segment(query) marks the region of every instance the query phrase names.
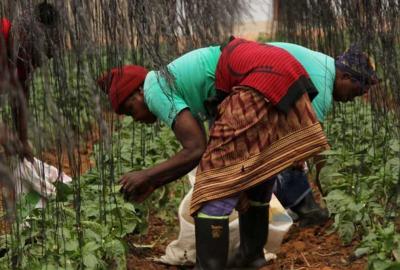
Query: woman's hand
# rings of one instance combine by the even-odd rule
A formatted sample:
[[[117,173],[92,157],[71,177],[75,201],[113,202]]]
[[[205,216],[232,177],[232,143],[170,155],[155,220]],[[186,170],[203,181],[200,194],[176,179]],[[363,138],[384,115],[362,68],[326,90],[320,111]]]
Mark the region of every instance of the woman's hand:
[[[139,203],[143,201],[150,196],[152,192],[156,189],[155,185],[152,183],[150,178],[145,171],[135,171],[124,174],[118,182],[122,185],[121,192],[124,193],[124,198],[127,200],[132,200]]]
[[[21,152],[20,156],[23,161],[24,158],[28,160],[29,162],[34,163],[34,157],[32,149],[29,143],[27,142],[23,142],[22,145],[22,154]]]

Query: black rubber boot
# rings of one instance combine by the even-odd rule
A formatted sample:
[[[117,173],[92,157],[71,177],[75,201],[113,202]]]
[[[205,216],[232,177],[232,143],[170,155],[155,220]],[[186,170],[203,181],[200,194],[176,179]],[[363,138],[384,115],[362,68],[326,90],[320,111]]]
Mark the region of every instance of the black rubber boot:
[[[264,254],[264,247],[267,241],[268,236],[269,214],[269,205],[267,206],[251,206],[246,212],[239,215],[240,246],[232,262],[229,262],[229,269],[259,269],[267,264]]]
[[[295,206],[289,209],[297,214],[300,227],[307,227],[311,226],[324,224],[329,218],[329,212],[325,209],[321,208],[317,203],[314,198],[312,192],[310,192]]]
[[[217,219],[195,218],[195,227],[196,249],[196,261],[195,270],[221,270],[225,269],[227,261],[229,245],[229,219]]]

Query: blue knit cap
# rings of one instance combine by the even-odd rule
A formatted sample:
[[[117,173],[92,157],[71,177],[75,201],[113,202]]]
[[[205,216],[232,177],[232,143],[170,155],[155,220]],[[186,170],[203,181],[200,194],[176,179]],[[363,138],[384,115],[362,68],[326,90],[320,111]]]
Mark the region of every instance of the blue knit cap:
[[[336,58],[335,65],[341,70],[350,74],[354,78],[360,82],[364,85],[372,85],[377,83],[378,79],[375,71],[375,67],[371,58],[365,53],[361,50],[359,46],[353,44],[349,49]]]

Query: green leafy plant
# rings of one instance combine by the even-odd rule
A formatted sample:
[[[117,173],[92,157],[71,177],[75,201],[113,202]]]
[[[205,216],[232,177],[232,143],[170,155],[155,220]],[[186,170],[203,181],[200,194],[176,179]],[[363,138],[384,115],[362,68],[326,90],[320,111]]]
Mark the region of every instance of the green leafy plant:
[[[326,165],[320,176],[323,187],[329,194],[325,197],[329,211],[334,215],[334,221],[333,228],[336,229],[345,244],[349,243],[355,238],[361,239],[359,246],[355,253],[355,257],[369,255],[369,269],[391,269],[393,261],[399,261],[398,251],[400,235],[394,224],[398,218],[398,195],[397,188],[399,183],[400,169],[400,153],[399,140],[395,131],[390,125],[394,122],[389,113],[384,122],[376,123],[369,106],[360,102],[340,107],[341,113],[332,115],[325,124],[333,150],[325,151]]]
[[[164,160],[177,151],[179,144],[175,140],[171,131],[167,128],[157,128],[138,125],[127,118],[119,123],[118,131],[113,134],[110,152],[100,148],[101,143],[95,147],[94,156],[97,162],[96,167],[73,181],[72,185],[56,184],[57,196],[49,200],[45,208],[41,209],[34,208],[39,198],[34,194],[28,194],[20,201],[17,221],[13,226],[13,234],[1,236],[0,246],[8,248],[8,252],[0,260],[0,269],[9,269],[13,267],[20,269],[111,269],[126,269],[126,250],[125,235],[132,233],[144,233],[147,227],[146,222],[151,208],[161,209],[179,201],[169,201],[169,192],[183,188],[179,183],[170,187],[158,190],[147,203],[138,205],[124,201],[119,191],[120,187],[117,183],[118,177],[124,173],[133,169],[137,170]],[[135,143],[139,137],[142,143]],[[177,209],[175,205],[167,209]]]

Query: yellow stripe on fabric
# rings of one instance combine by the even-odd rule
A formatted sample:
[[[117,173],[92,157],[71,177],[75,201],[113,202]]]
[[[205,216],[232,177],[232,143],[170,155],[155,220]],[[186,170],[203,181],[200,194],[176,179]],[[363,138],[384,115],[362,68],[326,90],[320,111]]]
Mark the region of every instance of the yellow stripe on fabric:
[[[261,167],[277,166],[273,163],[280,163],[283,158],[289,160],[284,163],[292,163],[292,160],[300,160],[311,155],[314,152],[319,152],[329,147],[328,146],[324,135],[318,138],[314,136],[306,140],[306,138],[294,139],[297,141],[301,140],[304,142],[302,146],[297,147],[293,147],[293,140],[288,140],[287,144],[283,145],[282,144],[278,147],[269,147],[264,151],[246,160],[236,164],[222,168],[211,169],[205,172],[199,173],[196,178],[199,179],[204,178],[211,179],[222,178],[216,182],[217,187],[218,185],[224,182],[222,179],[228,179],[226,182],[232,182],[231,176],[229,172],[231,172],[232,176],[240,172],[240,178],[243,178],[243,170],[250,173],[259,167],[259,163],[263,163],[267,159],[268,161]],[[316,148],[317,144],[321,147]],[[207,183],[211,183],[209,179]],[[277,149],[270,149],[272,148],[279,148]]]
[[[267,147],[267,149],[259,154],[253,156],[244,161],[242,161],[237,164],[232,165],[222,168],[211,169],[207,171],[198,174],[196,178],[224,178],[230,175],[227,173],[232,170],[233,174],[237,174],[237,172],[243,172],[243,167],[245,171],[251,171],[257,168],[260,161],[264,161],[268,156],[267,164],[271,164],[278,163],[283,158],[287,159],[289,158],[299,160],[309,156],[313,152],[318,152],[321,150],[315,147],[319,145],[322,148],[328,148],[328,145],[325,136],[320,137],[315,136],[308,139],[304,138],[296,139],[297,143],[300,139],[304,142],[302,146],[293,147],[293,141],[289,139],[286,144],[275,147]],[[311,147],[311,150],[307,149]]]
[[[257,170],[255,174],[251,174],[241,175],[237,176],[238,179],[230,179],[234,181],[224,181],[219,185],[215,184],[202,189],[201,191],[198,191],[197,196],[192,196],[192,205],[207,201],[229,197],[244,190],[252,187],[263,182],[267,179],[277,174],[288,167],[292,165],[297,159],[290,159],[286,162],[283,162],[278,166],[271,168],[267,166],[263,166]],[[234,189],[230,189],[224,192],[221,188],[227,188],[223,183],[238,182],[243,178],[254,178],[246,184],[238,185]],[[327,148],[322,148],[317,152],[321,152]],[[229,178],[229,176],[225,176],[224,178]]]
[[[263,151],[245,160],[232,165],[221,168],[210,169],[199,173],[196,178],[196,182],[191,204],[191,214],[195,213],[200,207],[200,204],[206,201],[225,198],[256,185],[275,175],[293,164],[293,162],[308,158],[329,148],[326,138],[319,123],[315,123],[305,128],[301,129],[283,137],[269,146]],[[252,179],[243,183],[242,179]]]
[[[324,141],[326,145],[327,143],[326,138],[319,123],[317,122],[310,126],[305,128],[289,134],[283,137],[269,146],[263,151],[258,154],[254,155],[246,160],[245,162],[250,163],[254,163],[255,160],[264,158],[269,155],[273,154],[274,151],[279,151],[285,153],[282,155],[287,155],[287,150],[293,152],[298,148],[305,148],[304,143],[308,136],[312,135],[314,136],[309,138],[310,144],[317,145]],[[199,173],[196,177],[205,176],[205,177],[214,176],[218,176],[218,171],[224,170],[227,168],[213,168],[215,169],[210,169],[204,172]],[[233,170],[241,170],[244,161],[241,160],[229,166]],[[293,143],[298,143],[300,139],[303,142],[301,146],[293,147]],[[277,156],[271,160],[276,160],[282,157],[279,156]],[[226,175],[225,172],[221,172],[220,174]],[[319,143],[315,141],[317,139],[321,141]],[[298,133],[301,135],[297,137]]]

